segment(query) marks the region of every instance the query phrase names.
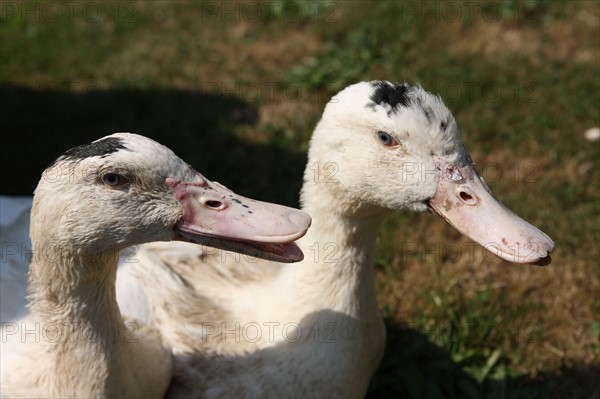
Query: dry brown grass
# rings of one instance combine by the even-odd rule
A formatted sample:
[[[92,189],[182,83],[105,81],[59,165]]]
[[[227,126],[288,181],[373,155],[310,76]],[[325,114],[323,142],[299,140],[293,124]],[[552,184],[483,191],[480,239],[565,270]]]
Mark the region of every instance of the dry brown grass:
[[[444,26],[444,32],[437,33],[441,39],[446,38],[449,53],[455,56],[475,55],[492,61],[501,57],[526,56],[533,65],[538,67],[548,62],[562,62],[586,64],[597,64],[600,58],[600,39],[597,33],[600,26],[599,3],[592,1],[573,1],[565,3],[560,20],[535,16],[524,17],[525,22],[529,19],[532,23],[526,23],[515,18],[516,13],[510,13],[506,21],[499,22],[496,14],[490,13],[486,18],[479,18],[471,25],[455,23]],[[470,40],[447,40],[462,36]],[[452,35],[447,34],[448,27],[454,31]]]

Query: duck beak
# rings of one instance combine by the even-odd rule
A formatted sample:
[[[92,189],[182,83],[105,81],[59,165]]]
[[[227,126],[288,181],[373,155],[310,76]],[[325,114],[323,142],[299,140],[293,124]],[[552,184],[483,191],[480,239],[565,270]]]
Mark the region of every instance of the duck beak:
[[[464,166],[449,163],[434,155],[434,159],[438,176],[438,185],[435,195],[429,202],[429,208],[445,219],[459,231],[501,258],[516,263],[529,263],[541,265],[549,264],[551,260],[549,254],[554,248],[554,243],[547,235],[515,214],[496,199],[476,171],[470,158]]]
[[[183,216],[175,229],[175,240],[186,241],[274,261],[288,263],[302,261],[303,253],[293,241],[303,236],[311,224],[311,219],[309,215],[299,210],[279,205],[258,201],[240,196],[219,183],[211,182],[198,173],[194,182],[187,182],[172,178],[167,178],[167,184],[183,208]]]

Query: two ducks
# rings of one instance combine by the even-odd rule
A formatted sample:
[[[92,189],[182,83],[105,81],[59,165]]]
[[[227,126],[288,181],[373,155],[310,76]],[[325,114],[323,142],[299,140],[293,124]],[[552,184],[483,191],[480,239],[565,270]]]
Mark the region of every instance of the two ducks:
[[[375,297],[372,264],[375,240],[382,221],[391,209],[431,210],[445,218],[460,231],[507,260],[523,263],[546,262],[554,244],[545,234],[522,220],[496,201],[474,169],[472,161],[461,142],[455,120],[441,100],[417,86],[375,81],[352,85],[332,98],[312,136],[301,196],[302,208],[314,218],[310,231],[297,243],[305,255],[304,260],[290,265],[224,256],[194,245],[182,243],[158,243],[142,245],[136,255],[139,262],[122,264],[116,295],[125,314],[150,326],[173,352],[173,380],[168,396],[267,396],[362,397],[384,350],[385,333]],[[269,248],[277,255],[300,260],[297,251],[278,244]],[[126,236],[135,242],[163,240],[134,229]],[[302,223],[294,223],[296,237],[285,236],[285,243],[300,236]],[[178,199],[177,187],[190,188],[185,184],[166,183]],[[204,202],[217,212],[221,198]],[[194,229],[178,237],[191,239]],[[106,220],[107,214],[100,211],[97,220]],[[113,363],[103,363],[108,374]],[[119,249],[131,243],[121,239]],[[140,201],[128,209],[139,210]],[[265,231],[278,225],[266,223]],[[199,209],[197,204],[184,209]]]

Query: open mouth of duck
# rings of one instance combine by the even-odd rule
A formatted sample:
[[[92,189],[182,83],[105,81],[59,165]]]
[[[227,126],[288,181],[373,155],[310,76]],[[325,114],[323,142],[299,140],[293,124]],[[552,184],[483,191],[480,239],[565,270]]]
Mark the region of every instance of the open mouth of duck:
[[[426,202],[429,209],[434,213],[442,217],[450,224],[463,234],[472,239],[497,256],[508,261],[516,263],[526,263],[538,265],[548,265],[551,261],[550,253],[554,247],[553,241],[544,233],[515,214],[496,199],[476,171],[470,159],[465,166],[451,164],[434,155],[438,177],[438,184],[435,196]]]
[[[300,262],[304,257],[303,252],[293,241],[271,242],[242,240],[192,231],[180,226],[175,231],[177,240],[191,242],[209,247],[227,251],[234,252],[266,260],[287,263]]]
[[[209,181],[198,173],[194,181],[183,181],[172,178],[167,178],[167,184],[182,207],[183,215],[174,230],[174,239],[191,242],[213,248],[241,253],[250,256],[273,261],[288,263],[302,261],[303,253],[294,242],[305,234],[311,223],[311,219],[309,215],[299,210],[284,206],[255,200],[240,196],[219,183]]]

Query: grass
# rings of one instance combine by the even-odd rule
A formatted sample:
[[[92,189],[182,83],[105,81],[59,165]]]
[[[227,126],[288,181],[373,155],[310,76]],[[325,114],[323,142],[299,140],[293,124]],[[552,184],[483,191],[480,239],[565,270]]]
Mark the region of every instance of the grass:
[[[600,397],[596,374],[600,369],[600,252],[597,245],[600,234],[600,145],[584,140],[583,131],[600,123],[600,31],[600,5],[590,1],[498,1],[476,2],[327,2],[228,3],[176,2],[77,3],[71,15],[60,4],[56,15],[47,3],[3,2],[0,17],[0,78],[2,146],[2,194],[31,195],[42,169],[64,149],[118,130],[137,131],[161,141],[200,170],[243,194],[296,206],[308,139],[330,95],[358,80],[381,79],[416,82],[441,95],[456,117],[467,147],[499,199],[551,235],[557,243],[552,265],[545,268],[509,265],[490,256],[434,216],[396,212],[386,222],[378,243],[376,265],[378,298],[388,329],[387,353],[370,387],[369,397],[552,398]]]

